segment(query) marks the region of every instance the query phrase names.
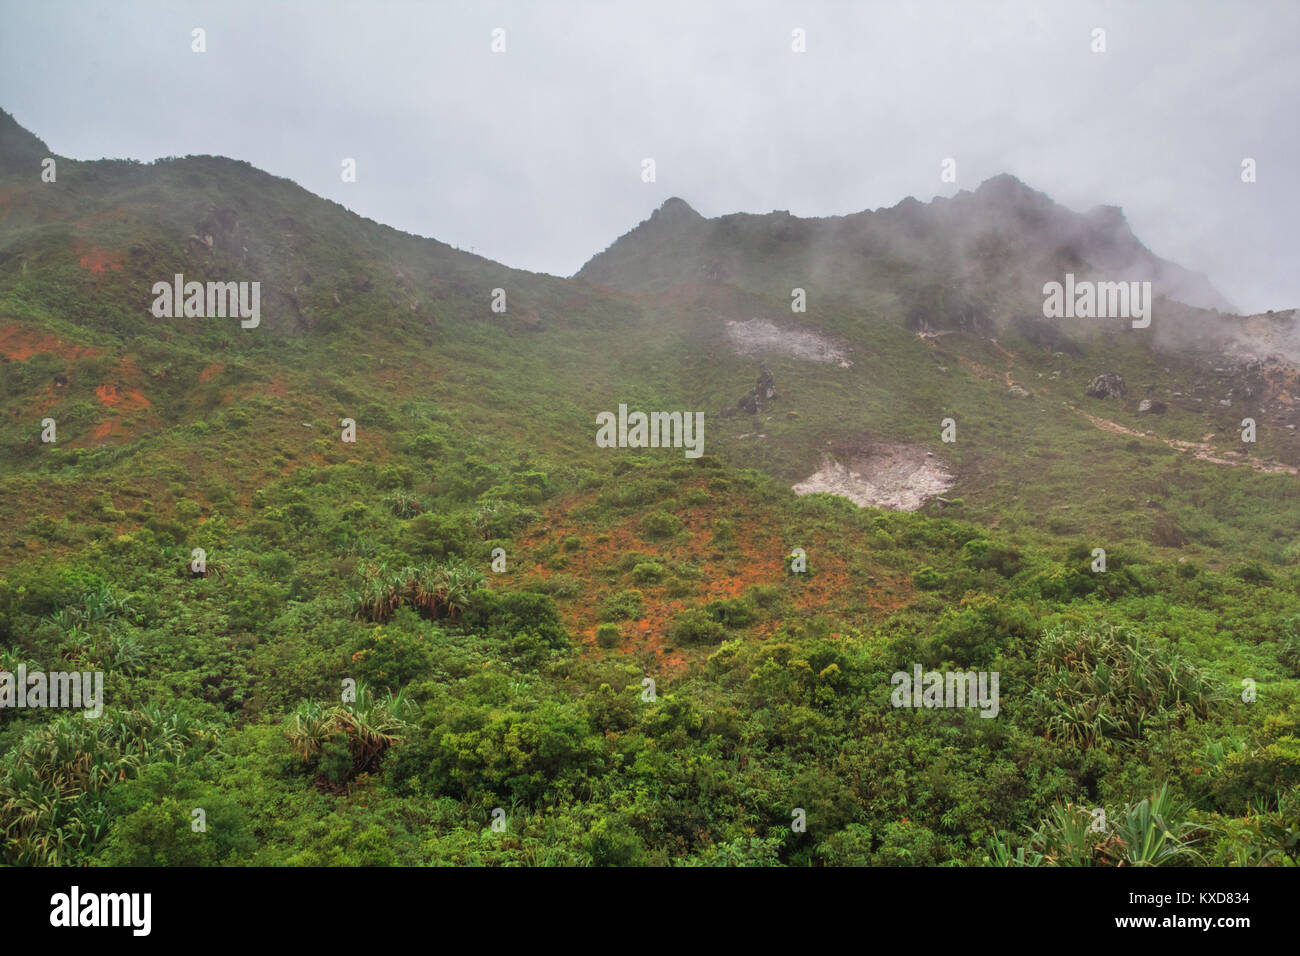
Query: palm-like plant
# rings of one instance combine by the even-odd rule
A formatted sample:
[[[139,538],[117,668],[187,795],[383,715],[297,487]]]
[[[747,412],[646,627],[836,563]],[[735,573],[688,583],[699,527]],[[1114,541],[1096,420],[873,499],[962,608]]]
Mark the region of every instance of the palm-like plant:
[[[1115,826],[1116,842],[1108,848],[1108,856],[1118,865],[1155,866],[1201,856],[1191,847],[1188,837],[1198,828],[1194,823],[1180,821],[1183,816],[1182,808],[1176,806],[1166,784],[1162,786],[1159,792],[1141,800],[1121,814]]]
[[[442,603],[451,619],[458,620],[468,606],[473,593],[482,586],[484,575],[476,569],[458,560],[454,559],[438,569],[443,587]]]
[[[310,761],[319,754],[329,736],[326,726],[326,718],[323,707],[315,701],[303,701],[289,720],[286,732],[292,750],[305,761]]]
[[[435,616],[443,603],[445,594],[445,578],[436,567],[427,564],[418,569],[412,569],[411,588],[413,605],[430,616]]]
[[[66,713],[25,735],[5,758],[0,770],[0,830],[5,861],[22,865],[71,863],[103,836],[109,822],[99,796],[107,786],[135,775],[144,764],[156,759],[177,759],[184,750],[209,732],[180,715],[166,714],[157,708],[109,714],[89,722],[80,714]]]
[[[1029,833],[1028,848],[1021,846],[1013,852],[1010,840],[1003,833],[989,843],[988,863],[1000,866],[1157,866],[1201,857],[1192,847],[1197,826],[1184,820],[1184,808],[1175,805],[1166,785],[1159,792],[1113,814],[1111,828],[1094,829],[1092,812],[1078,805],[1053,806],[1041,824]]]
[[[399,607],[407,602],[429,618],[447,617],[454,621],[459,620],[476,590],[481,587],[484,579],[484,574],[459,559],[453,558],[442,565],[404,566],[395,570],[383,563],[368,565],[362,573],[359,589],[350,593],[350,599],[355,613],[360,617],[379,623],[385,623]]]
[[[358,615],[380,623],[385,622],[401,603],[404,584],[384,563],[369,564],[363,572],[359,591],[353,594],[354,606]]]
[[[1050,737],[1083,746],[1095,745],[1101,738],[1128,739],[1139,737],[1151,720],[1186,709],[1204,718],[1221,692],[1215,684],[1176,653],[1160,651],[1135,633],[1112,628],[1081,632],[1061,628],[1045,635],[1038,651],[1039,680],[1031,696]]]
[[[309,701],[302,703],[286,724],[285,731],[294,752],[310,765],[316,764],[329,741],[342,737],[346,742],[352,761],[351,776],[377,768],[379,759],[388,748],[402,739],[402,733],[408,725],[404,718],[415,708],[403,691],[377,699],[366,684],[360,683],[353,702],[336,704],[327,709],[317,702]]]

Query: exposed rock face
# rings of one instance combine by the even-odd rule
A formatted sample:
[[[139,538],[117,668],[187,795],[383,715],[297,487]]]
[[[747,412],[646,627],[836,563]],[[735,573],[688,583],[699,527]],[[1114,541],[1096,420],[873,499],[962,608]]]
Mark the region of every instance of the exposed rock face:
[[[726,325],[726,334],[736,354],[744,356],[755,356],[767,353],[784,354],[815,362],[834,363],[846,368],[853,364],[847,358],[848,346],[811,330],[797,327],[779,325],[764,319],[752,318],[746,321],[729,320]]]
[[[237,257],[242,251],[244,240],[238,214],[234,209],[210,206],[205,217],[198,225],[191,239],[197,239],[209,250],[216,249]]]
[[[1124,379],[1115,372],[1107,372],[1098,375],[1090,381],[1085,392],[1088,396],[1098,398],[1121,398],[1125,396],[1126,390]]]
[[[1022,387],[1017,385],[1013,385],[1008,390],[1008,395],[1017,398],[1024,398],[1029,396],[1030,394],[1027,390]]]
[[[1163,414],[1167,411],[1167,406],[1165,403],[1148,399],[1144,399],[1139,403],[1138,410],[1139,413]]]
[[[754,390],[744,396],[738,401],[737,406],[740,410],[750,414],[756,414],[762,410],[765,405],[776,399],[776,392],[773,378],[767,367],[760,365],[760,375]]]
[[[792,487],[796,494],[826,493],[844,497],[858,505],[905,511],[915,511],[928,500],[951,489],[956,480],[943,463],[921,447],[897,443],[871,443],[848,454],[846,464],[829,457],[823,460],[819,471]]]

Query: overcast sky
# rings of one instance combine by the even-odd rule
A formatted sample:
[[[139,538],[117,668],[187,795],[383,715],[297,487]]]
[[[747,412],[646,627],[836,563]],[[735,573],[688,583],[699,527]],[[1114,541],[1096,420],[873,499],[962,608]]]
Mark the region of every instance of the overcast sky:
[[[560,2],[283,2],[260,0],[71,3],[0,0],[0,104],[60,154],[82,159],[217,154],[243,159],[385,224],[452,243],[520,268],[569,275],[674,194],[707,216],[786,209],[799,216],[837,215],[974,188],[987,177],[1006,171],[1078,211],[1100,204],[1121,205],[1134,231],[1155,253],[1207,274],[1228,299],[1247,311],[1300,306],[1299,66],[1300,4],[1292,0],[885,3]],[[942,159],[957,160],[957,184],[940,181]],[[344,157],[357,160],[357,183],[340,181]],[[1245,156],[1257,160],[1257,183],[1240,181]],[[206,29],[207,53],[190,51],[194,27]],[[641,162],[656,160],[657,182],[642,182]],[[506,53],[492,53],[492,30],[505,30]],[[795,28],[806,30],[806,53],[791,51]],[[1091,52],[1096,27],[1105,29],[1105,53]]]

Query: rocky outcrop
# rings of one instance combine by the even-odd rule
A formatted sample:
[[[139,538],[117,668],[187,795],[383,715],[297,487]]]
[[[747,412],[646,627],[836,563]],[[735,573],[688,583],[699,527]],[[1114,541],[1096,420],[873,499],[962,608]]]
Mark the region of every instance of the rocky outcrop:
[[[199,223],[191,240],[198,239],[210,252],[213,248],[232,256],[239,257],[243,251],[244,237],[238,215],[234,209],[210,206],[203,220]]]
[[[1108,398],[1123,398],[1126,393],[1126,387],[1123,377],[1113,372],[1106,372],[1098,375],[1091,380],[1086,389],[1086,394],[1091,397],[1103,399]]]
[[[775,400],[777,396],[773,377],[768,369],[761,365],[758,381],[754,389],[739,400],[737,406],[740,410],[749,414],[757,414],[769,403]]]

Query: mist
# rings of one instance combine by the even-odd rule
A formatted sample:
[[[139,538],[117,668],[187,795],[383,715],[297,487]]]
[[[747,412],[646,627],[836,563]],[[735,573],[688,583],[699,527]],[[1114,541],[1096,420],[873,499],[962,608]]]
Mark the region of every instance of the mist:
[[[1004,171],[1077,211],[1103,204],[1121,207],[1135,233],[1155,254],[1208,276],[1226,298],[1248,313],[1300,304],[1293,211],[1300,205],[1296,122],[1300,85],[1291,50],[1300,15],[1294,3],[1115,3],[709,4],[494,3],[461,7],[407,3],[223,3],[6,4],[0,63],[5,107],[59,154],[81,159],[216,154],[243,159],[381,222],[533,271],[567,276],[672,195],[683,197],[704,216],[785,209],[797,216],[833,216],[958,193]],[[338,172],[344,158],[356,159],[357,181],[345,184]],[[191,52],[193,28],[206,30],[207,53]],[[1257,182],[1241,182],[1244,158],[1257,163]],[[955,159],[956,182],[940,180],[943,160]],[[505,52],[492,53],[492,30],[504,29]],[[806,31],[806,53],[792,50],[795,29]],[[655,160],[655,181],[641,178],[645,158]],[[1105,52],[1093,52],[1096,28],[1105,30]]]

